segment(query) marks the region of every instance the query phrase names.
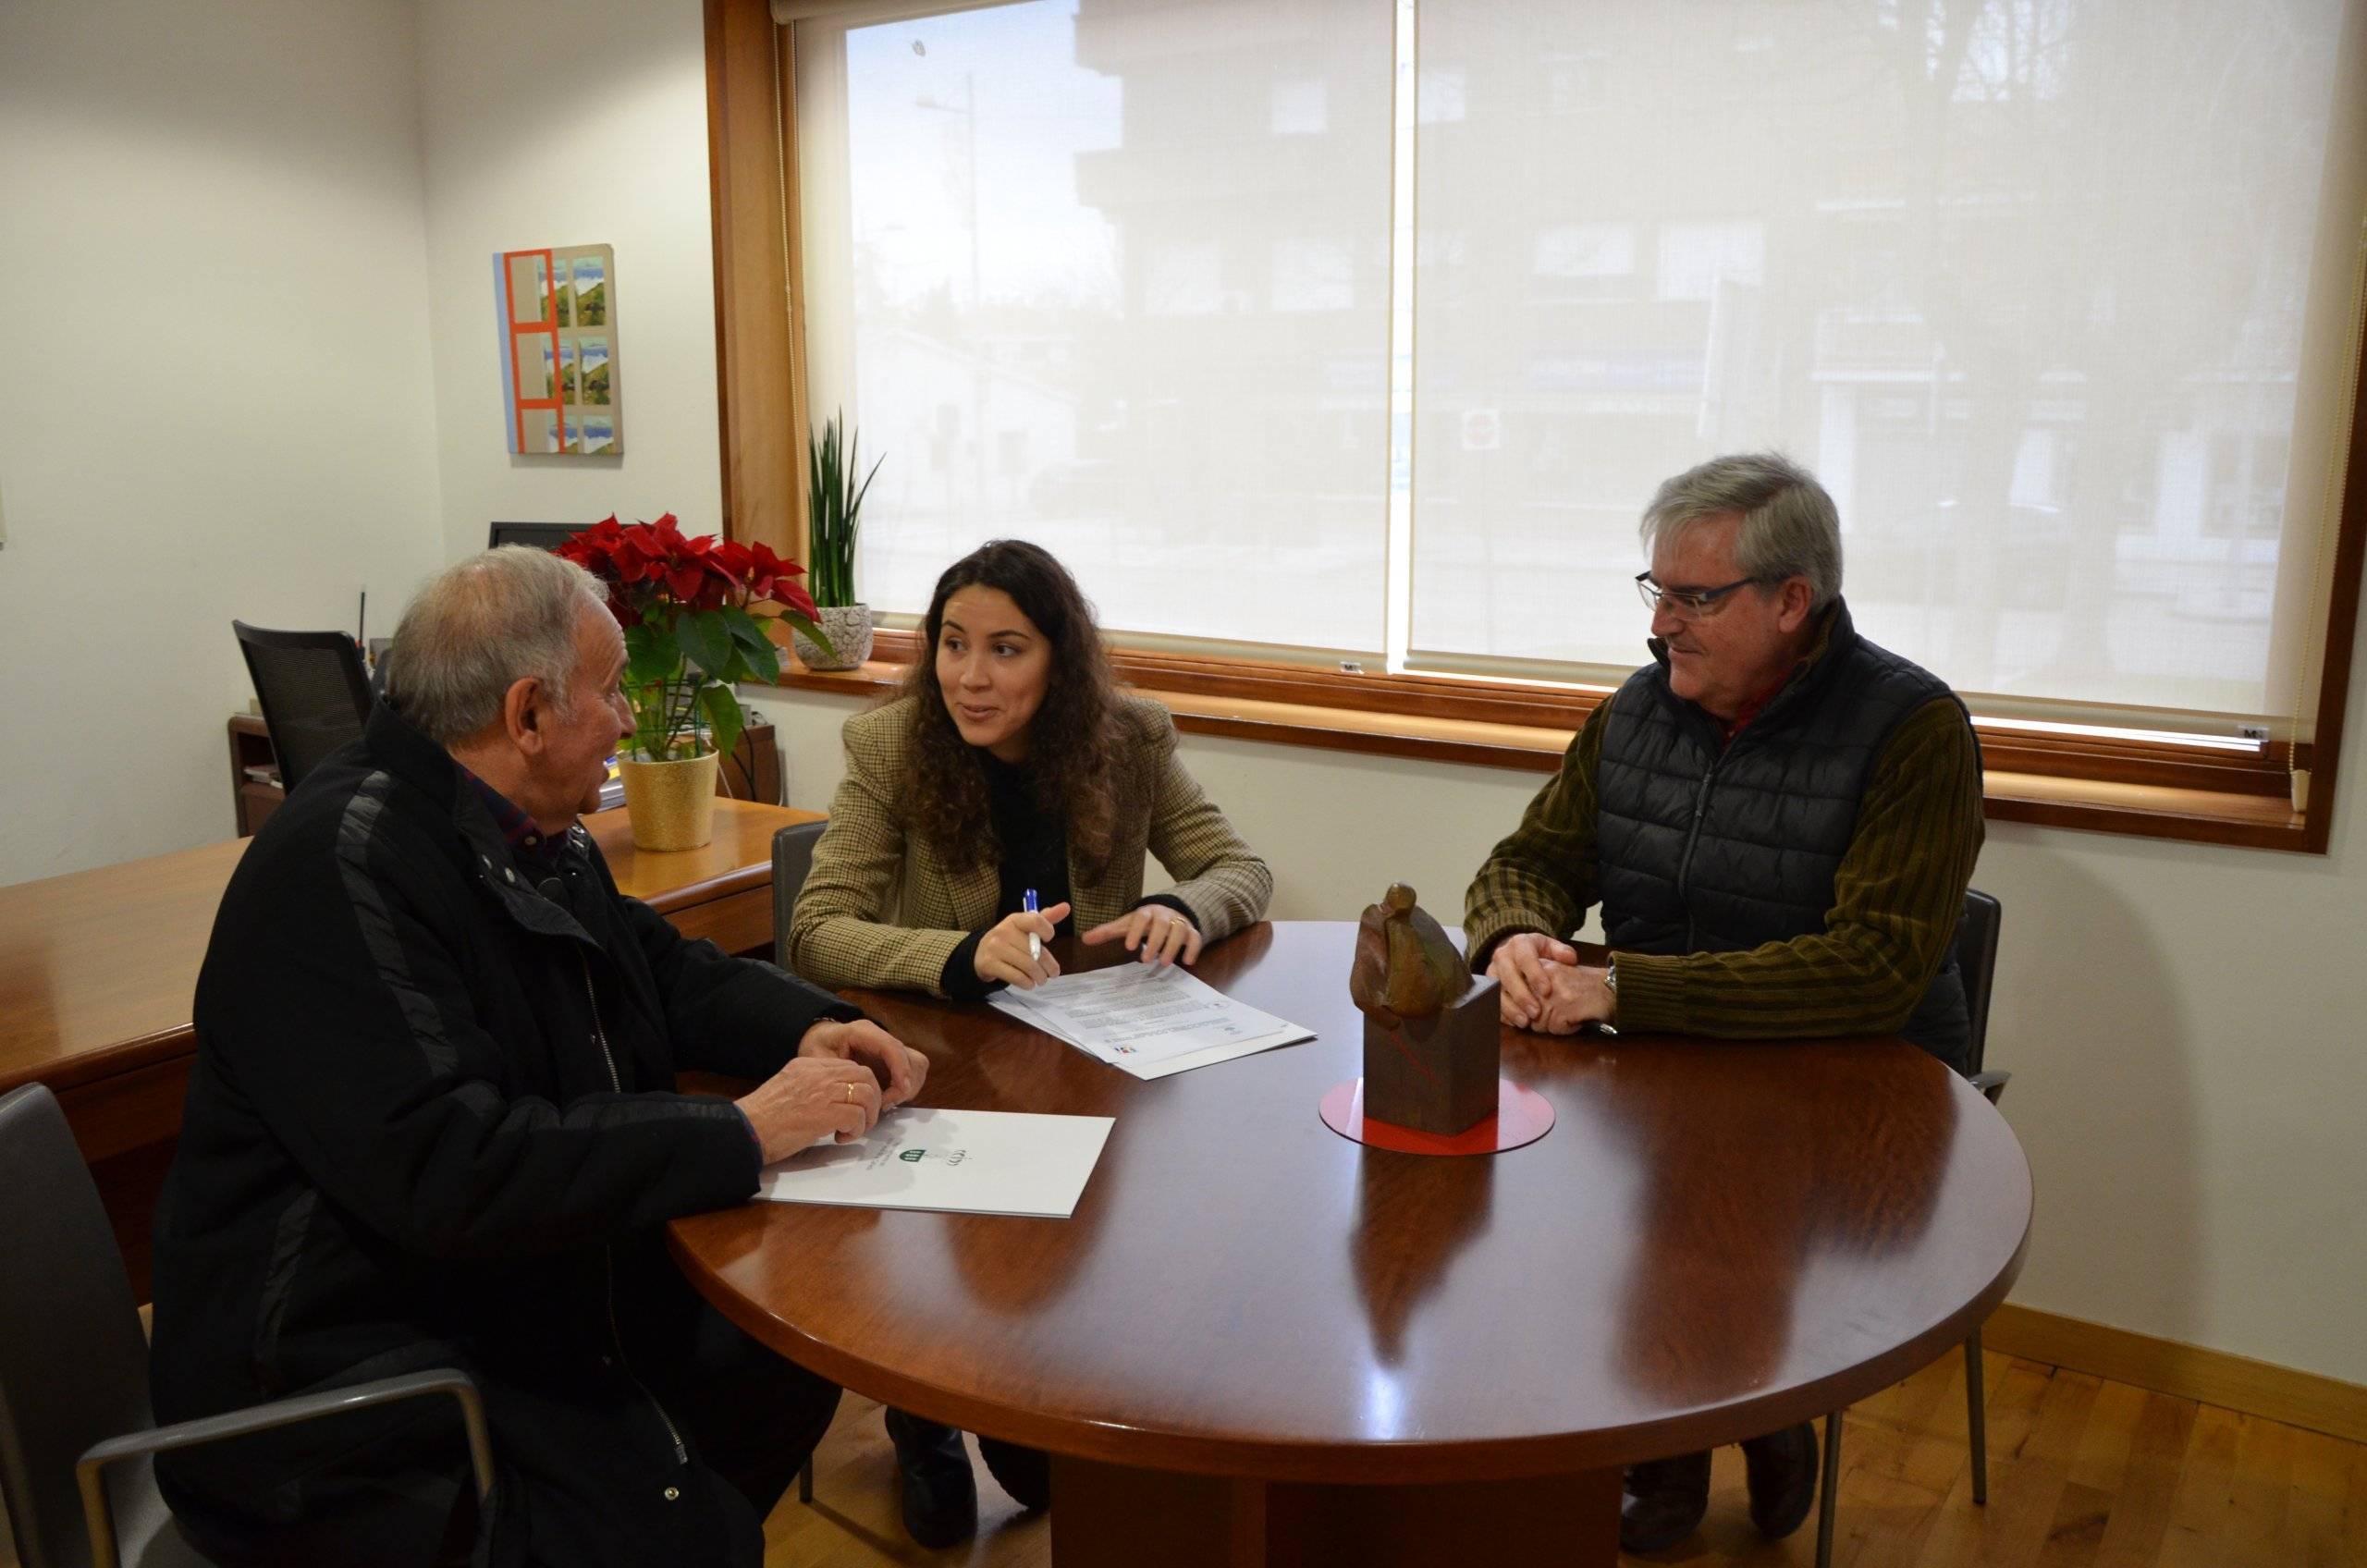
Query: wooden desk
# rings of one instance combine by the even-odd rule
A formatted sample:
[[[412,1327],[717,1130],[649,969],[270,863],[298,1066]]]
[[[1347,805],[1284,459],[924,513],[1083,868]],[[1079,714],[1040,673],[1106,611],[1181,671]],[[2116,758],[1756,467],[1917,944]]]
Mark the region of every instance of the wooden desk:
[[[176,1142],[194,1047],[190,1018],[194,985],[223,889],[250,839],[240,839],[162,856],[0,888],[0,1093],[34,1080],[55,1091],[110,1209],[140,1295],[146,1294],[149,1225],[157,1189]],[[621,810],[586,818],[621,888],[668,916],[686,935],[711,938],[730,951],[771,952],[771,839],[779,827],[815,819],[818,814],[718,799],[715,839],[704,849],[662,854],[635,851]]]
[[[1360,1018],[1346,998],[1351,924],[1259,925],[1203,955],[1202,977],[1319,1034],[1314,1042],[1150,1083],[1139,1083],[987,1008],[861,991],[849,995],[932,1060],[926,1104],[1115,1115],[1116,1126],[1073,1219],[1064,1221],[758,1204],[675,1221],[668,1238],[687,1275],[743,1329],[827,1377],[912,1412],[1053,1451],[1053,1561],[1059,1565],[1613,1562],[1620,1465],[1780,1429],[1870,1394],[1953,1347],[2003,1297],[2019,1268],[2032,1211],[2029,1168],[2011,1131],[1982,1097],[1929,1057],[1895,1041],[1747,1044],[1638,1038],[1564,1040],[1504,1031],[1505,1071],[1552,1102],[1559,1122],[1541,1141],[1496,1158],[1426,1158],[1366,1148],[1335,1136],[1318,1118],[1320,1095],[1360,1070]]]

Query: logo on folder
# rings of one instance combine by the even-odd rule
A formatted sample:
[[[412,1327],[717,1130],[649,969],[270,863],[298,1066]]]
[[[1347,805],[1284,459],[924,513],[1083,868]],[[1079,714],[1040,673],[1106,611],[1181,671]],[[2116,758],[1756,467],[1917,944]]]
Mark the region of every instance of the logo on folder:
[[[901,1150],[896,1158],[901,1161],[916,1164],[928,1158],[932,1158],[930,1151],[921,1146]],[[957,1149],[936,1157],[950,1167],[961,1164],[966,1158],[967,1149]]]

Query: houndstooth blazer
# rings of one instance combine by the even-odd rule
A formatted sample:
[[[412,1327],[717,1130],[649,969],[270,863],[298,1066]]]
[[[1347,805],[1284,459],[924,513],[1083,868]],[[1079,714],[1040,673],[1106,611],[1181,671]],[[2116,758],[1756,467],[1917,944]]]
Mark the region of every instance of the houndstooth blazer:
[[[791,917],[789,957],[797,974],[822,986],[913,989],[939,995],[943,965],[965,936],[997,920],[1000,867],[992,859],[964,875],[953,875],[899,810],[914,699],[906,698],[848,720],[842,733],[847,766]],[[1109,874],[1099,884],[1085,885],[1071,856],[1074,926],[1080,933],[1128,913],[1142,897],[1146,850],[1177,880],[1171,893],[1188,907],[1206,941],[1213,942],[1262,917],[1271,895],[1272,876],[1175,757],[1176,732],[1166,708],[1146,698],[1121,697],[1115,721],[1147,785],[1122,797]]]

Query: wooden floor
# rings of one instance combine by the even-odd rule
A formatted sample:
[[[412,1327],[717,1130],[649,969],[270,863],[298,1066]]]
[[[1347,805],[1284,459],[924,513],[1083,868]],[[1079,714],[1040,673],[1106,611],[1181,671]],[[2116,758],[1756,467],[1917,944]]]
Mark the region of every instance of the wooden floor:
[[[1985,1508],[1971,1504],[1960,1356],[1951,1355],[1904,1384],[1854,1409],[1845,1422],[1835,1568],[2128,1568],[2156,1563],[2167,1568],[2367,1568],[2367,1446],[2000,1355],[1986,1358],[1991,1491]],[[900,1527],[889,1450],[877,1403],[850,1394],[816,1457],[816,1500],[811,1508],[788,1498],[768,1521],[767,1568],[841,1568],[875,1564],[969,1564],[983,1568],[1049,1568],[1049,1531],[1044,1517],[1021,1515],[977,1463],[982,1527],[973,1543],[939,1553],[917,1549]],[[1683,1565],[1813,1563],[1815,1522],[1780,1544],[1760,1540],[1747,1520],[1739,1452],[1718,1453],[1709,1516],[1696,1536],[1671,1551],[1624,1562]]]
[[[1835,1568],[2367,1568],[2367,1446],[1995,1354],[1986,1360],[1991,1456],[1990,1502],[1982,1509],[1970,1503],[1960,1356],[1951,1356],[1849,1414],[1845,1430]],[[984,1568],[1049,1568],[1047,1520],[1021,1514],[977,1463],[982,1525],[975,1540],[944,1553],[921,1550],[904,1536],[898,1518],[891,1456],[877,1403],[849,1394],[816,1458],[816,1502],[809,1508],[788,1497],[768,1521],[767,1568],[843,1568],[877,1564],[970,1564]],[[1709,1517],[1695,1537],[1668,1552],[1625,1562],[1696,1567],[1812,1563],[1813,1523],[1784,1543],[1760,1541],[1747,1522],[1738,1452],[1718,1453]],[[0,1528],[0,1568],[15,1562]]]

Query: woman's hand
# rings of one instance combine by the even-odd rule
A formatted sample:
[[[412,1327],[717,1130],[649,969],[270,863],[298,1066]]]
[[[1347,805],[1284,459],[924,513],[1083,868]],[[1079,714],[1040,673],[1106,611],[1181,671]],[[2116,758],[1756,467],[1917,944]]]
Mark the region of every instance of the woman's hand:
[[[1059,921],[1067,915],[1072,906],[1064,901],[1038,912],[1019,912],[1008,916],[987,930],[974,951],[974,969],[981,981],[1003,981],[1024,990],[1060,974],[1060,966],[1049,949]],[[1027,946],[1030,934],[1036,937],[1040,950],[1031,958]]]
[[[1082,941],[1094,945],[1122,937],[1128,951],[1138,951],[1140,962],[1166,965],[1180,961],[1188,966],[1196,961],[1203,946],[1203,937],[1191,920],[1165,904],[1147,903],[1083,935]]]

